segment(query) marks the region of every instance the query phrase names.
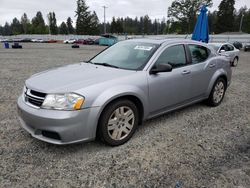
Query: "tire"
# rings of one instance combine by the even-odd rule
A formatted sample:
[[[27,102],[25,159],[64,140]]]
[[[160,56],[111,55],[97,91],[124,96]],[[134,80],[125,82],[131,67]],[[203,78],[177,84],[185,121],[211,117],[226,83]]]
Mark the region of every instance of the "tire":
[[[226,83],[225,79],[221,78],[218,78],[213,87],[208,99],[207,100],[207,104],[210,106],[215,107],[220,105],[223,100],[227,87],[226,89]]]
[[[232,66],[235,67],[238,65],[238,59],[239,58],[235,57],[232,63]]]
[[[123,99],[125,100],[119,100],[112,103],[107,106],[102,113],[102,114],[99,120],[98,130],[97,131],[99,137],[104,143],[109,145],[112,146],[118,146],[123,144],[129,140],[133,135],[138,125],[139,119],[139,115],[138,110],[135,104],[129,100]]]

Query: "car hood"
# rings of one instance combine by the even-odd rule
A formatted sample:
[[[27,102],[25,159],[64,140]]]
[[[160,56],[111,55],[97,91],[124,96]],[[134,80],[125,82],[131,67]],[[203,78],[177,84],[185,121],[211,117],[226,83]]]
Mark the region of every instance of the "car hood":
[[[75,64],[57,68],[39,73],[35,74],[26,81],[26,87],[40,92],[49,93],[54,93],[73,92],[79,89],[81,89],[92,85],[97,84],[119,78],[125,77],[132,74],[135,74],[136,71],[125,70],[101,66],[85,63],[78,63],[80,64]]]

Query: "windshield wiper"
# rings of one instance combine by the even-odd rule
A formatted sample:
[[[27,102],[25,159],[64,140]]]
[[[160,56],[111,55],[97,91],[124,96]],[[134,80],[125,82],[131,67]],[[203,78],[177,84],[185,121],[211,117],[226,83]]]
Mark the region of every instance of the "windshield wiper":
[[[108,67],[116,68],[120,69],[120,67],[106,63],[96,63],[88,62],[96,65],[100,65]]]

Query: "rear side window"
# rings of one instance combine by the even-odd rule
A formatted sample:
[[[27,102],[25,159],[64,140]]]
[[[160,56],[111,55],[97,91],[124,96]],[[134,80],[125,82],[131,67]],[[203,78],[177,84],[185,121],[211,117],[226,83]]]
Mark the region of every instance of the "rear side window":
[[[205,47],[197,45],[188,45],[190,50],[192,60],[192,64],[202,63],[203,62],[207,60],[210,54],[210,50]]]
[[[227,45],[228,49],[227,51],[233,51],[234,49],[235,48],[231,45]]]
[[[183,45],[175,45],[177,46],[172,46],[165,49],[160,56],[156,62],[156,64],[168,64],[172,65],[173,68],[180,67],[186,65],[186,57],[185,50]]]

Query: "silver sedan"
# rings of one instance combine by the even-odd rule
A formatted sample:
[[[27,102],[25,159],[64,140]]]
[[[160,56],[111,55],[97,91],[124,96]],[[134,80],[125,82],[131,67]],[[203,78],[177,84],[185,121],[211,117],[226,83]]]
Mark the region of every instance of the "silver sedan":
[[[239,60],[240,50],[234,47],[232,44],[228,43],[209,43],[210,46],[214,48],[217,53],[217,54],[226,56],[228,57],[230,61],[232,66],[236,67],[238,64]]]
[[[186,40],[160,40],[136,39],[120,42],[102,52],[88,61],[50,70],[36,74],[26,80],[22,95],[18,98],[18,111],[22,127],[28,131],[35,138],[54,144],[68,144],[93,140],[98,137],[107,144],[114,146],[121,145],[131,138],[139,124],[146,120],[204,100],[209,106],[218,106],[222,101],[227,88],[230,84],[232,71],[228,59],[224,56],[220,56],[210,47],[203,43]]]

